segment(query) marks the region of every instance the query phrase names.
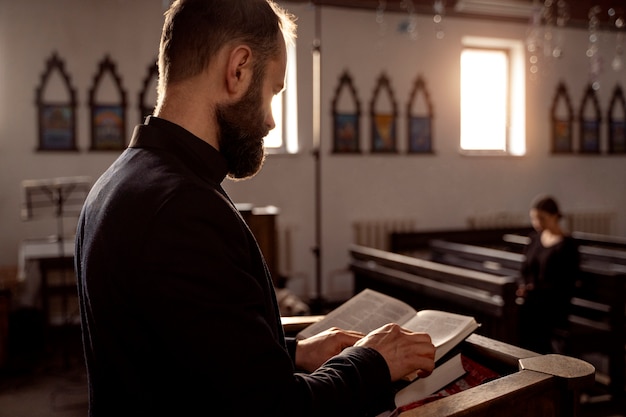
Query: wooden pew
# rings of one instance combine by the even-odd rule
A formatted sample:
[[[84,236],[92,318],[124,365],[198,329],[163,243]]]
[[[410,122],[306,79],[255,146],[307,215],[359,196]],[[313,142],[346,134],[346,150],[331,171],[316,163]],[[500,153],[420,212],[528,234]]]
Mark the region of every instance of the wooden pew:
[[[602,247],[611,249],[615,249],[626,250],[626,237],[615,236],[611,235],[607,235],[592,233],[574,231],[570,234],[579,242],[580,245]]]
[[[487,247],[445,241],[437,239],[430,242],[430,259],[433,261],[462,267],[480,271],[489,272],[500,275],[514,276],[518,277],[523,257],[521,254]]]
[[[576,241],[581,248],[585,248],[591,255],[598,254],[599,257],[608,256],[608,258],[603,260],[613,263],[626,264],[626,238],[617,236],[603,235],[580,232],[573,232],[571,235]],[[507,233],[502,236],[505,243],[505,249],[522,253],[529,241],[529,237],[523,234]],[[484,246],[478,242],[464,242]]]
[[[432,308],[472,315],[481,323],[480,334],[509,343],[517,342],[518,307],[515,303],[515,292],[517,285],[515,277],[499,275],[451,266],[367,247],[352,245],[350,249],[350,268],[354,276],[354,294],[365,288],[371,288],[396,297],[420,309]]]
[[[531,226],[520,226],[518,227],[495,228],[481,229],[446,229],[428,230],[416,232],[395,232],[390,234],[390,251],[396,253],[405,253],[428,252],[430,241],[437,239],[455,242],[475,244],[482,246],[495,247],[505,249],[508,244],[503,240],[503,236],[508,234],[515,235],[526,236],[533,230]]]
[[[581,276],[578,282],[570,306],[569,325],[568,329],[558,329],[554,337],[564,345],[564,352],[569,355],[579,356],[585,353],[598,352],[607,356],[609,360],[610,391],[614,395],[620,396],[624,394],[626,364],[625,360],[626,328],[626,264],[609,263],[610,260],[624,260],[622,251],[592,247],[581,246]],[[482,271],[487,269],[508,274],[512,271],[519,271],[525,255],[489,248],[438,240],[431,242],[432,256],[434,260],[456,266]]]
[[[626,266],[626,250],[611,249],[592,246],[579,246],[579,252],[581,256],[581,262],[588,264],[603,264],[607,265],[614,264],[622,265]]]

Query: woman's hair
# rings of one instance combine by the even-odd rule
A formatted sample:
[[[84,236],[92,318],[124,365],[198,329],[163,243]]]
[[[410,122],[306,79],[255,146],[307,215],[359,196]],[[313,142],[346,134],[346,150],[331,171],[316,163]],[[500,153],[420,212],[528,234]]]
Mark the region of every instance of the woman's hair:
[[[166,85],[194,76],[205,70],[220,49],[230,43],[239,42],[249,46],[257,58],[254,69],[261,72],[268,60],[277,56],[280,51],[280,32],[287,43],[293,42],[295,35],[295,18],[270,0],[176,0],[166,12],[160,43],[158,64],[159,70],[158,91],[161,98]]]
[[[554,198],[550,196],[544,195],[540,195],[533,200],[532,207],[534,209],[545,212],[549,214],[558,216],[560,219],[562,216],[558,204]]]

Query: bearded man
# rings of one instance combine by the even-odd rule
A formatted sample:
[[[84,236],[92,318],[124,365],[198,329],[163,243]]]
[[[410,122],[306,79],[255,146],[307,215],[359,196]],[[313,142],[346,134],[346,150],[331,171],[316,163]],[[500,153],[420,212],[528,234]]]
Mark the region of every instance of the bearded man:
[[[235,179],[251,177],[261,168],[264,159],[263,138],[274,125],[271,110],[272,97],[284,89],[287,43],[294,39],[294,18],[269,0],[176,0],[166,14],[160,43],[158,101],[154,114],[135,129],[129,146],[93,186],[79,219],[75,251],[91,417],[220,415],[298,416],[371,415],[391,406],[392,382],[416,371],[427,376],[433,369],[434,348],[428,335],[409,332],[393,323],[366,335],[336,328],[299,342],[284,337],[271,277],[253,235],[220,184],[228,176]]]

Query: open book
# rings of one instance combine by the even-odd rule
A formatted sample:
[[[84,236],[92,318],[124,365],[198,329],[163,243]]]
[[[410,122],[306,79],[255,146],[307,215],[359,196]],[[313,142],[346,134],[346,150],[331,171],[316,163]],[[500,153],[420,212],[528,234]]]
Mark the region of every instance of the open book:
[[[437,349],[435,359],[437,361],[476,330],[479,326],[473,317],[436,310],[424,310],[418,311],[409,305],[391,296],[369,289],[365,289],[330,312],[321,320],[307,327],[298,333],[297,338],[306,338],[332,327],[358,331],[366,334],[388,323],[396,323],[414,332],[425,332],[429,334],[433,343]]]
[[[447,355],[455,347],[477,329],[479,325],[473,317],[436,310],[424,310],[418,311],[406,303],[385,294],[369,289],[365,289],[330,312],[321,320],[307,327],[298,333],[296,337],[300,339],[309,337],[332,327],[358,331],[366,334],[390,322],[396,323],[412,331],[428,333],[437,350],[435,356],[436,368],[430,376],[416,379],[398,391],[394,400],[398,407],[420,400],[434,393],[465,374],[460,353]]]

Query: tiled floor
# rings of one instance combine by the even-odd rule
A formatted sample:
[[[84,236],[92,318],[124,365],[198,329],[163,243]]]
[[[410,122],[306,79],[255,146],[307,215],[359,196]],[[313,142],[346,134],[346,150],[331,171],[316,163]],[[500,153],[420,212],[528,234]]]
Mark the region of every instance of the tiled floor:
[[[35,350],[27,351],[22,355],[14,355],[11,362],[0,372],[0,417],[86,417],[88,407],[86,389],[87,384],[86,373],[80,345],[80,340],[78,334],[70,334],[69,343],[66,349],[60,345],[51,343],[45,350]]]

